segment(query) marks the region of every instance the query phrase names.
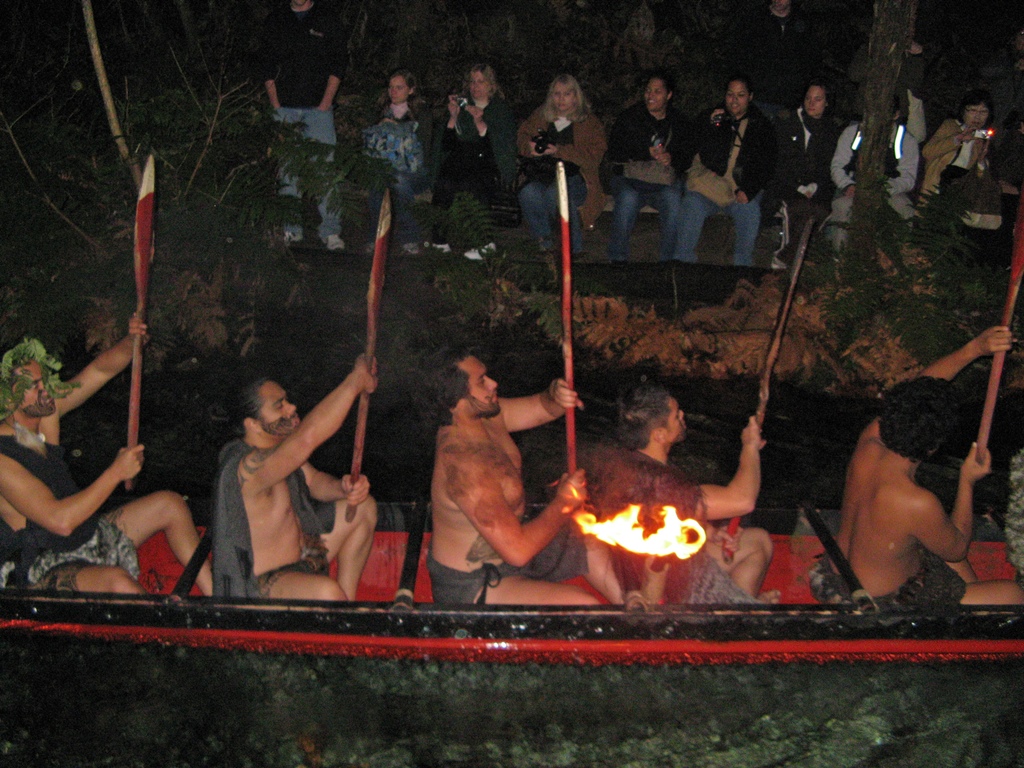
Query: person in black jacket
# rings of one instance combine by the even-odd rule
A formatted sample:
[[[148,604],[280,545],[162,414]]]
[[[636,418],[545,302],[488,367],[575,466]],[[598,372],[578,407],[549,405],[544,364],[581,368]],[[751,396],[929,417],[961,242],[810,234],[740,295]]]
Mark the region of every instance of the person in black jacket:
[[[617,119],[611,132],[607,156],[612,165],[611,193],[614,199],[614,210],[608,250],[609,262],[626,262],[629,257],[629,239],[640,208],[648,204],[660,213],[661,235],[660,257],[662,261],[670,260],[674,252],[682,191],[682,181],[695,153],[691,128],[672,104],[673,82],[667,74],[659,72],[651,75],[647,80],[642,101],[629,108]]]
[[[767,10],[758,14],[736,39],[733,63],[739,70],[749,73],[758,87],[757,106],[771,118],[775,118],[781,109],[795,108],[800,102],[804,85],[819,70],[820,52],[807,18],[793,4],[792,0],[770,0]]]
[[[784,268],[786,264],[785,256],[795,249],[806,222],[813,216],[819,224],[829,216],[835,187],[831,177],[830,167],[840,130],[832,118],[831,101],[831,86],[823,80],[813,79],[806,89],[802,107],[777,122],[778,156],[775,174],[769,186],[765,211],[770,215],[785,205],[784,217],[787,222],[788,242],[773,261],[773,267]]]
[[[761,201],[764,191],[774,172],[777,152],[775,133],[771,121],[752,103],[753,93],[748,76],[738,75],[729,79],[724,104],[702,114],[695,127],[697,154],[689,171],[686,191],[680,209],[680,221],[674,259],[692,263],[697,261],[695,251],[706,218],[717,212],[727,213],[734,220],[736,231],[733,258],[735,266],[752,266],[754,248],[761,221]]]
[[[304,137],[332,147],[337,143],[333,106],[344,65],[344,47],[337,14],[329,4],[307,0],[291,0],[289,7],[278,6],[268,17],[264,30],[264,37],[259,57],[259,73],[277,121],[286,124],[299,124]],[[319,235],[328,251],[343,251],[345,246],[340,236],[340,219],[330,200],[330,195],[325,195],[319,202],[320,224]],[[282,174],[280,194],[296,197],[300,195],[297,178]],[[294,243],[303,240],[303,229],[300,223],[289,223],[284,229],[285,243]]]

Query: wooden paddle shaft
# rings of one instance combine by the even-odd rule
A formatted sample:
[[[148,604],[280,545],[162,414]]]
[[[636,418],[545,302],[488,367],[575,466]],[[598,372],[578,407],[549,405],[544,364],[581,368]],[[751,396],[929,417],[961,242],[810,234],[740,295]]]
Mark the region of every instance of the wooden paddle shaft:
[[[561,233],[562,283],[561,309],[562,313],[562,348],[564,364],[564,379],[571,390],[575,391],[572,337],[572,306],[571,239],[569,220],[569,201],[564,163],[558,161],[556,168],[556,174]],[[567,454],[567,467],[570,474],[576,471],[576,442],[575,407],[570,407],[565,410]]]

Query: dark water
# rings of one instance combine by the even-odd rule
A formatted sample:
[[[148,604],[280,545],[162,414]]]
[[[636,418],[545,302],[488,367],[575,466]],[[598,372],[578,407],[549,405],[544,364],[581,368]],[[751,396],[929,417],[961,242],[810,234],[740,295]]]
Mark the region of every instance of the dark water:
[[[996,768],[1022,765],[1024,741],[1018,718],[1024,701],[1023,664],[787,664],[691,667],[599,667],[393,662],[280,656],[6,636],[0,646],[4,685],[0,694],[0,766],[181,766],[257,766],[289,768],[319,766],[453,768],[579,766],[662,766],[825,767],[985,766]]]

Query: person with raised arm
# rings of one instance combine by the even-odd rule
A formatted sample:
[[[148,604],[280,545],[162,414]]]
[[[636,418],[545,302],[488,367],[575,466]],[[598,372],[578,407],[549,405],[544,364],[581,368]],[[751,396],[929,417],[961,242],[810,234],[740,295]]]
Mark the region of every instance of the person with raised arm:
[[[71,475],[60,440],[60,418],[80,406],[131,363],[135,337],[146,338],[147,326],[133,315],[127,336],[98,356],[66,384],[57,374],[62,365],[36,339],[27,339],[7,352],[0,364],[0,498],[0,581],[7,586],[108,593],[142,593],[136,548],[162,530],[175,556],[183,565],[188,563],[200,540],[183,496],[170,491],[159,491],[115,507],[108,502],[119,484],[139,474],[144,460],[144,445],[121,449],[109,467],[88,486],[80,490]],[[210,595],[212,586],[209,565],[203,565],[196,582],[203,594]]]
[[[337,478],[312,466],[308,460],[314,451],[339,430],[359,394],[375,390],[377,380],[366,357],[361,355],[346,378],[301,420],[282,386],[267,378],[256,379],[243,388],[238,395],[236,416],[243,436],[222,448],[215,488],[213,555],[214,594],[219,596],[337,601],[354,600],[358,582],[370,550],[377,517],[376,501],[370,496],[367,476]],[[338,558],[337,580],[329,575],[329,561]]]
[[[1012,342],[1009,328],[995,325],[961,348],[926,367],[917,378],[898,384],[885,394],[881,416],[873,420],[862,432],[847,470],[837,542],[860,583],[880,607],[910,607],[927,610],[944,609],[961,604],[1024,604],[1024,591],[1012,580],[979,581],[966,559],[973,532],[973,491],[976,482],[990,473],[990,454],[979,457],[973,445],[961,467],[956,497],[951,513],[946,512],[937,496],[919,485],[915,477],[919,465],[937,450],[955,423],[957,407],[951,380],[978,358],[1009,349]],[[811,592],[820,602],[842,602],[849,599],[849,589],[824,557],[811,570]]]
[[[553,499],[533,519],[525,519],[526,501],[522,477],[522,456],[510,433],[538,427],[563,416],[568,408],[583,407],[576,393],[558,378],[544,391],[527,397],[498,398],[498,386],[478,357],[463,349],[445,354],[436,371],[433,386],[439,420],[431,497],[433,533],[428,561],[434,599],[438,603],[562,604],[567,605],[595,604],[599,600],[582,586],[560,583],[582,575],[612,603],[622,603],[621,590],[611,564],[608,548],[593,538],[583,536],[571,515],[586,501],[586,477],[582,469],[561,478]]]

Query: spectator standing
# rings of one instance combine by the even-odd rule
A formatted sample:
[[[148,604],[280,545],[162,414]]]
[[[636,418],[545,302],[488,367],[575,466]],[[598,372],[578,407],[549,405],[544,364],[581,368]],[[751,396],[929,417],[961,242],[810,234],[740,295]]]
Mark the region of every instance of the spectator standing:
[[[1015,31],[1008,44],[1000,53],[981,70],[982,77],[988,85],[994,99],[994,123],[1001,128],[1011,128],[1024,119],[1024,26]]]
[[[299,126],[304,137],[332,147],[337,143],[333,106],[344,69],[342,35],[337,13],[326,0],[291,0],[287,8],[282,3],[275,7],[266,21],[260,57],[261,79],[278,122]],[[341,252],[345,246],[340,234],[340,216],[331,210],[330,194],[326,194],[317,203],[320,216],[319,236],[328,250]],[[280,194],[299,198],[298,178],[282,174]],[[297,243],[303,239],[302,223],[288,223],[284,230],[285,243]]]
[[[622,113],[612,128],[608,148],[608,158],[614,166],[611,185],[614,207],[608,254],[609,261],[614,263],[629,261],[629,239],[641,206],[648,205],[654,207],[660,215],[661,235],[660,259],[664,261],[672,259],[675,246],[682,191],[682,181],[693,157],[692,129],[674,107],[672,101],[674,86],[670,77],[663,73],[655,73],[647,80],[642,100]]]
[[[399,69],[389,77],[387,90],[383,93],[379,104],[380,122],[364,131],[364,143],[370,153],[388,160],[392,165],[394,180],[389,186],[391,192],[395,222],[395,237],[403,252],[410,254],[419,253],[422,239],[419,226],[412,212],[412,206],[416,195],[429,189],[431,179],[427,161],[428,150],[431,146],[432,124],[430,113],[418,97],[416,77],[408,70]],[[369,200],[373,228],[369,248],[371,253],[383,195],[381,191],[371,190]]]
[[[450,207],[456,194],[462,192],[471,194],[486,206],[490,205],[492,194],[501,187],[511,187],[515,182],[517,166],[515,143],[515,120],[511,109],[505,101],[493,68],[486,64],[477,64],[468,69],[465,80],[464,93],[449,94],[447,103],[448,119],[438,138],[437,157],[437,177],[434,188],[433,204],[445,210]]]
[[[733,58],[739,70],[749,73],[758,90],[756,105],[773,119],[780,110],[794,108],[800,103],[805,85],[816,73],[819,65],[820,53],[807,18],[792,4],[792,0],[770,0],[767,11],[759,13],[746,28],[737,41]]]

